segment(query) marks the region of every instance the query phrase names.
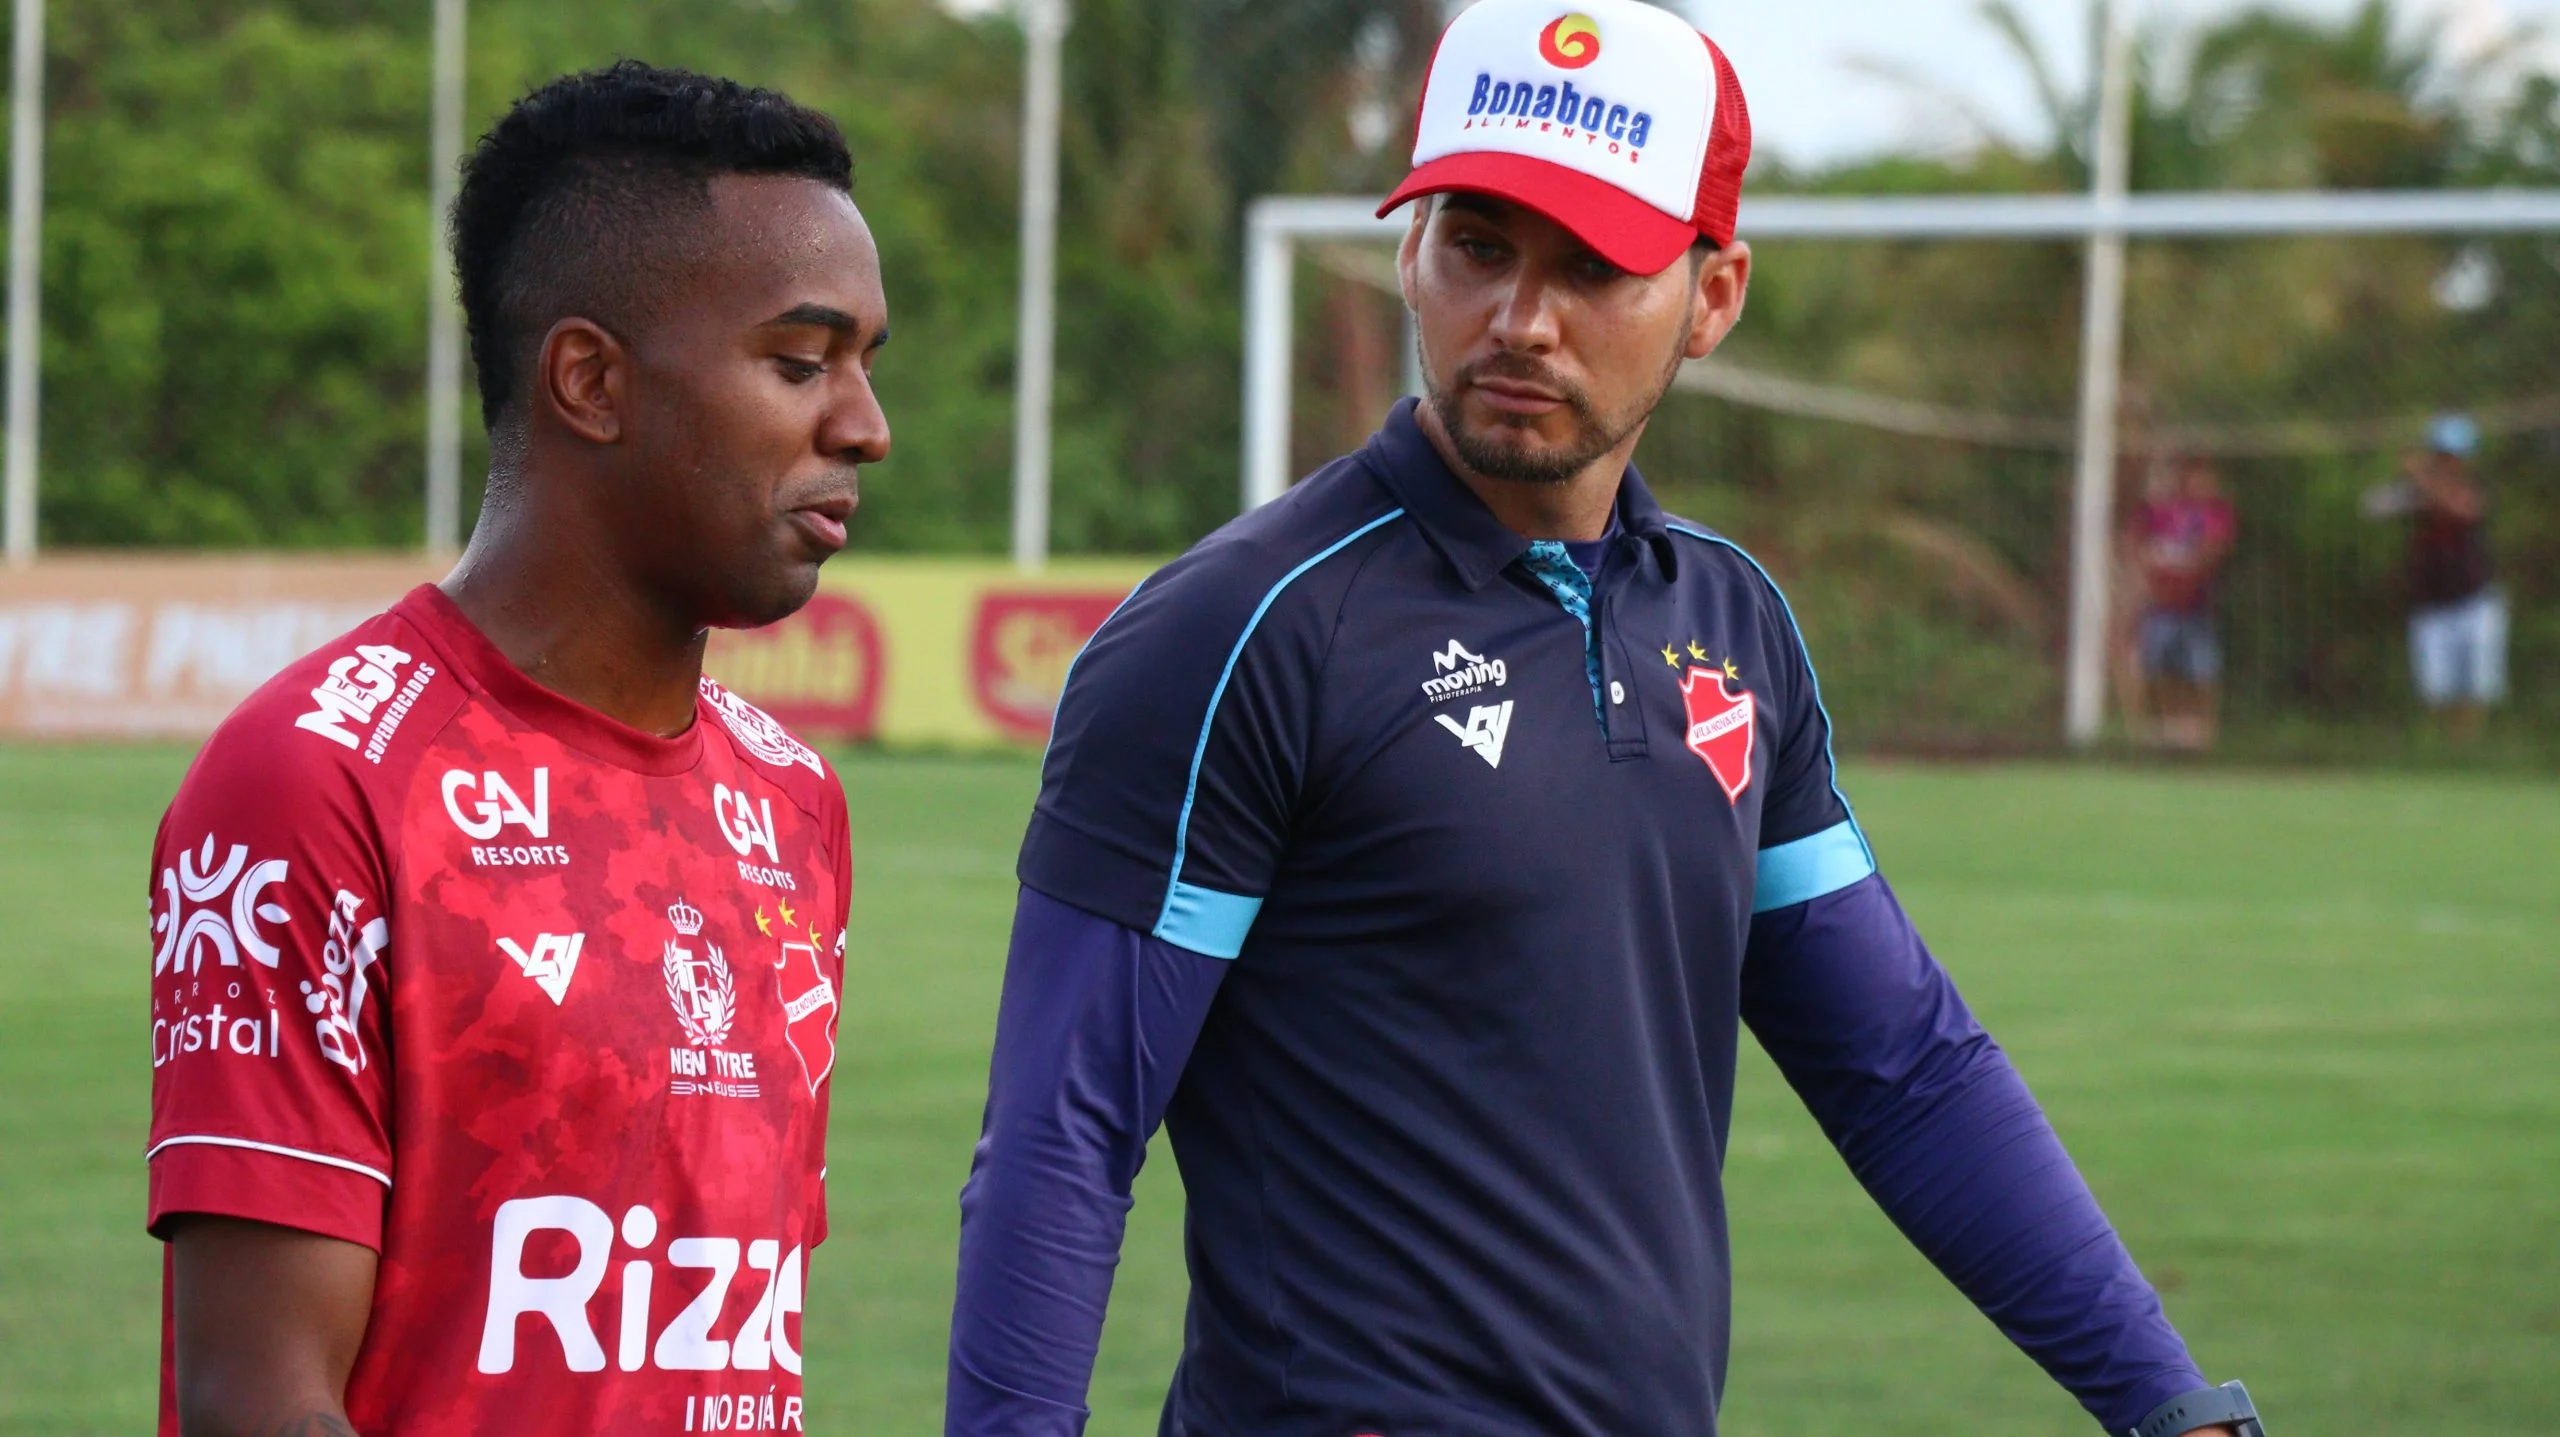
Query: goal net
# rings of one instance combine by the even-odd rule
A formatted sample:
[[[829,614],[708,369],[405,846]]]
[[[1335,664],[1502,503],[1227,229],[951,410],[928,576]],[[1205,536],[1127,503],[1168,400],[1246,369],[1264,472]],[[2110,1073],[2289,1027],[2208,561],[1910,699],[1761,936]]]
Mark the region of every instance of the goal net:
[[[2439,413],[2467,414],[2480,434],[2476,471],[2491,501],[2488,531],[2511,618],[2507,691],[2475,753],[2560,762],[2560,366],[2560,227],[2424,233],[2286,233],[2130,239],[2127,254],[2107,652],[2108,746],[2192,745],[2197,694],[2170,694],[2184,656],[2143,652],[2145,611],[2192,608],[2178,563],[2161,565],[2156,506],[2177,492],[2219,488],[2237,532],[2203,602],[2220,654],[2216,747],[2248,758],[2395,761],[2448,742],[2414,691],[2409,655],[2409,522],[2372,513]],[[1747,317],[1714,359],[1687,367],[1641,443],[1637,462],[1666,505],[1736,537],[1779,577],[1807,634],[1844,744],[1886,752],[2038,752],[2061,743],[2086,240],[2078,238],[1874,238],[1797,235],[1758,239]],[[1291,477],[1354,445],[1413,381],[1389,229],[1291,236],[1285,440]],[[1247,395],[1249,414],[1273,371],[1267,347]]]

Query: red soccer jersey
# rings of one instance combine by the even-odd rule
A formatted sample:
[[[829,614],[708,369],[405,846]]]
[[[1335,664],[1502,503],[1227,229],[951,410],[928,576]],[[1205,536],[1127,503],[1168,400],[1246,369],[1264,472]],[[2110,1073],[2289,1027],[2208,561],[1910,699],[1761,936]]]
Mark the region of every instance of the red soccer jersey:
[[[808,1251],[824,1238],[823,1147],[850,877],[845,799],[829,767],[765,715],[706,679],[692,727],[673,740],[638,733],[541,687],[511,665],[436,588],[421,587],[379,618],[291,667],[234,712],[196,760],[161,825],[154,862],[150,1225],[178,1212],[225,1214],[319,1232],[378,1250],[378,1285],[345,1406],[364,1435],[794,1430],[802,1428],[798,1316]],[[161,1432],[175,1434],[174,1375],[164,1339]]]

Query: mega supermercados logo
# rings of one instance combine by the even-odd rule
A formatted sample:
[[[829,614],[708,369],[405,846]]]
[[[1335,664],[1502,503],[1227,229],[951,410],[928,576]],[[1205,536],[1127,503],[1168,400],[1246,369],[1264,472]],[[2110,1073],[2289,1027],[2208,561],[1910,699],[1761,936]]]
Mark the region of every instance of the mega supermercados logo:
[[[1600,54],[1600,35],[1597,22],[1586,14],[1570,13],[1559,17],[1542,30],[1538,38],[1538,48],[1541,59],[1560,69],[1576,70],[1586,67],[1598,59]]]
[[[1686,717],[1684,745],[1706,765],[1731,803],[1751,784],[1756,725],[1756,699],[1747,688],[1736,690],[1739,673],[1730,659],[1717,662],[1694,640],[1686,646],[1685,656],[1694,662],[1683,666],[1684,649],[1667,644],[1662,651],[1667,665],[1679,672]]]
[[[360,645],[353,653],[333,660],[321,682],[309,692],[315,708],[296,719],[296,726],[348,749],[361,751],[369,762],[380,763],[389,740],[436,672],[434,665],[421,665],[402,685],[399,671],[413,660],[410,654],[389,645]]]

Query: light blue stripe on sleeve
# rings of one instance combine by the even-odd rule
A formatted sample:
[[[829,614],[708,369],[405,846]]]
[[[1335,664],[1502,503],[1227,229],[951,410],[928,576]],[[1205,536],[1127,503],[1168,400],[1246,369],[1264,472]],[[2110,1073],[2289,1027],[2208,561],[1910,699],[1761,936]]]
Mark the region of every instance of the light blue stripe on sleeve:
[[[1263,900],[1178,882],[1174,883],[1161,918],[1152,936],[1208,957],[1232,960],[1239,954]]]
[[[1290,570],[1267,591],[1244,626],[1213,689],[1192,758],[1177,824],[1167,895],[1152,935],[1211,956],[1235,958],[1261,902],[1249,899],[1183,883],[1180,878],[1187,859],[1190,830],[1201,770],[1223,696],[1256,628],[1284,590],[1304,574],[1365,535],[1405,514],[1399,507],[1366,522]],[[1204,936],[1213,940],[1233,929],[1222,950],[1186,939],[1169,930],[1177,927],[1177,909],[1189,894],[1196,908],[1206,899],[1205,911],[1227,915],[1221,924],[1210,925]]]
[[[1818,833],[1759,851],[1753,910],[1757,914],[1791,906],[1844,889],[1876,872],[1867,846],[1853,821],[1844,821]]]

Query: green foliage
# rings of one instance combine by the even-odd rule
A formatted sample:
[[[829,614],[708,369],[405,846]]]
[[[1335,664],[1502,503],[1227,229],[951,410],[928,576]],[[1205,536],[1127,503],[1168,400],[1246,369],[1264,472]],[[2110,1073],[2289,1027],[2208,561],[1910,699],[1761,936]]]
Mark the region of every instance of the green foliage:
[[[211,546],[387,543],[414,536],[420,423],[419,360],[425,321],[424,75],[414,46],[382,28],[321,26],[277,8],[246,11],[223,24],[173,9],[166,14],[71,11],[53,84],[46,265],[47,537],[61,543]]]
[[[2067,589],[2065,521],[2079,350],[2083,253],[2073,243],[1771,243],[1759,247],[1749,315],[1723,351],[1736,364],[1964,413],[2046,421],[2046,432],[1996,444],[1906,438],[1861,426],[1676,399],[1641,455],[1658,488],[1762,550],[1796,596],[1852,743],[1924,748],[2045,746],[2059,730],[2058,660]],[[2560,244],[2549,238],[2398,237],[2135,243],[2127,263],[2123,498],[2129,510],[2149,462],[2187,446],[2219,447],[2242,527],[2223,606],[2234,718],[2267,731],[2310,714],[2339,727],[2320,754],[2409,754],[2398,527],[2360,519],[2358,495],[2390,476],[2430,410],[2560,401],[2549,360],[2560,321]],[[2373,0],[2335,24],[2253,9],[2191,33],[2145,36],[2137,69],[2134,169],[2138,190],[2560,185],[2560,86],[2451,62],[2434,36]],[[2550,759],[2560,671],[2551,612],[2560,605],[2560,437],[2548,420],[2492,443],[2481,466],[2498,499],[2493,532],[2519,616],[2513,648],[2522,744]],[[2047,191],[2084,185],[2088,97],[2062,93],[2007,3],[1986,6],[2043,94],[2050,133],[2033,142],[1997,141],[1955,158],[1895,156],[1789,182],[1835,194]],[[2321,447],[2242,442],[2234,433],[2400,420],[2403,428]],[[2457,264],[2482,268],[2494,284],[2489,303],[2448,306],[2437,284]],[[2275,751],[2309,756],[2297,729]]]
[[[381,0],[104,0],[64,10],[51,40],[45,541],[66,545],[361,546],[415,542],[422,461],[422,353],[428,290],[426,6]],[[1068,44],[1054,526],[1062,550],[1167,551],[1232,513],[1238,382],[1235,238],[1240,198],[1314,164],[1301,138],[1338,118],[1327,104],[1364,15],[1392,9],[1409,42],[1437,21],[1430,0],[1196,7],[1177,0],[1081,0]],[[838,117],[857,153],[857,195],[882,245],[897,340],[878,371],[897,451],[870,484],[856,543],[878,549],[1000,550],[1009,520],[1021,41],[1009,19],[963,22],[924,0],[644,0],[608,6],[481,0],[471,6],[469,112],[475,134],[521,92],[556,74],[630,55],[778,86]]]

